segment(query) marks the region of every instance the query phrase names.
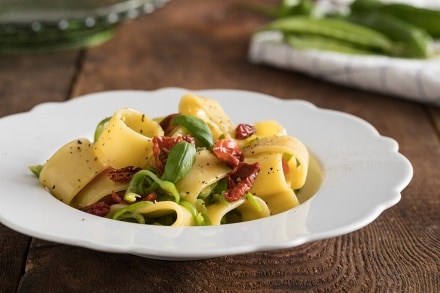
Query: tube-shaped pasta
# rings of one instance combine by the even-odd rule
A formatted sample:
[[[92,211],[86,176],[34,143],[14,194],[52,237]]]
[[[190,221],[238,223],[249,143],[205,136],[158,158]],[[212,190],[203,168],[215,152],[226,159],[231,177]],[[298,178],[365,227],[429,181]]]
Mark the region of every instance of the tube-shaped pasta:
[[[283,172],[282,153],[270,153],[268,154],[261,154],[246,158],[245,161],[249,163],[259,162],[260,166],[260,172],[251,189],[250,192],[263,199],[267,204],[272,214],[276,214],[288,210],[300,204],[294,192],[287,182]]]
[[[260,198],[255,196],[256,203],[261,207],[258,211],[245,197],[236,201],[230,202],[223,201],[212,204],[207,207],[207,213],[212,225],[221,225],[221,222],[224,216],[235,209],[240,213],[241,217],[241,221],[248,221],[266,217],[270,216],[270,210],[265,201]]]
[[[202,150],[197,152],[195,162],[187,175],[177,182],[176,183],[176,187],[180,192],[181,197],[193,204],[195,203],[199,194],[204,190],[228,175],[228,173],[232,170],[219,160],[213,153],[208,150]]]
[[[246,159],[246,157],[254,157],[261,154],[277,153],[282,155],[282,159],[287,160],[288,168],[284,173],[286,181],[292,189],[299,189],[304,185],[307,175],[309,163],[309,154],[307,149],[303,143],[295,137],[289,136],[270,136],[266,137],[262,137],[252,142],[242,150]]]
[[[78,193],[72,200],[71,205],[77,208],[83,208],[93,204],[99,201],[106,196],[112,194],[112,192],[117,192],[122,191],[127,189],[128,183],[126,182],[116,182],[110,179],[107,173],[109,173],[104,171],[97,176]]]
[[[304,184],[307,176],[309,155],[307,150],[303,144],[295,138],[290,136],[270,136],[268,137],[262,137],[256,140],[243,149],[246,162],[251,163],[259,162],[260,166],[260,172],[250,192],[260,197],[267,202],[272,214],[276,214],[288,210],[300,204],[294,192],[295,189],[301,188]]]
[[[286,136],[287,132],[285,128],[280,124],[276,121],[272,120],[262,120],[264,121],[259,121],[254,123],[253,125],[255,128],[256,132],[252,135],[243,140],[238,140],[239,143],[241,147],[245,147],[249,142],[251,142],[256,139],[265,136]]]
[[[87,138],[81,138],[70,142],[63,146],[53,154],[51,158],[46,162],[40,174],[39,179],[42,185],[46,187],[50,193],[63,202],[69,204],[79,191],[85,187],[90,181],[107,168],[107,165],[96,157],[92,143]]]
[[[258,137],[263,136],[274,136],[287,135],[287,132],[285,128],[276,121],[272,120],[262,120],[264,121],[259,121],[254,123],[254,125],[256,129],[256,131],[255,135]]]
[[[153,154],[152,145],[152,137],[163,135],[163,130],[157,122],[149,118],[145,114],[129,108],[122,108],[114,114],[107,124],[107,125],[95,144],[95,149],[97,156],[115,169],[122,168],[129,166],[144,168],[151,159]]]
[[[234,125],[230,118],[226,114],[221,106],[217,101],[203,97],[198,96],[191,94],[186,94],[181,98],[178,109],[180,113],[189,115],[197,117],[203,120],[209,127],[215,140],[221,137],[229,138],[231,134],[234,129]]]

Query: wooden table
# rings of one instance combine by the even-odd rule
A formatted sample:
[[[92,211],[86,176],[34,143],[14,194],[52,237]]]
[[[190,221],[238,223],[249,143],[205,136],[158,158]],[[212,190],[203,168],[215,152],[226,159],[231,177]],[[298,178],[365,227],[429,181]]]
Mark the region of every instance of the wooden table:
[[[63,101],[92,92],[121,89],[151,90],[171,86],[192,89],[225,88],[250,90],[269,94],[285,99],[304,99],[318,106],[351,113],[365,119],[377,128],[381,134],[391,137],[399,142],[401,151],[414,165],[414,178],[402,194],[402,200],[395,206],[387,210],[373,223],[353,233],[284,250],[223,257],[198,261],[179,262],[152,260],[130,255],[106,253],[73,246],[62,245],[28,237],[0,225],[0,292],[171,292],[220,291],[224,292],[293,291],[326,292],[440,292],[440,223],[439,219],[440,181],[440,112],[438,108],[393,97],[370,93],[326,83],[298,73],[284,71],[269,67],[252,65],[246,60],[250,33],[267,20],[263,17],[233,8],[240,0],[207,1],[203,0],[170,1],[162,10],[123,25],[114,38],[101,46],[81,51],[5,56],[0,56],[0,116],[26,111],[39,103],[51,101]],[[257,0],[247,2],[262,3]]]

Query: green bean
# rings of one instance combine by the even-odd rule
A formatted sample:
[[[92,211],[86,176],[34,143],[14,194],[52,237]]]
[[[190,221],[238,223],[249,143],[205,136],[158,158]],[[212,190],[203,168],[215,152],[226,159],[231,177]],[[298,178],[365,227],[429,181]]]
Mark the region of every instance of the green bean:
[[[431,56],[432,50],[431,45],[433,41],[430,35],[423,30],[407,22],[388,14],[375,12],[371,12],[367,13],[352,13],[347,19],[357,24],[364,25],[370,28],[378,31],[382,33],[397,44],[390,53],[392,55],[397,57],[414,58],[427,58]]]
[[[412,24],[424,30],[434,38],[440,38],[440,10],[436,10],[413,6],[408,4],[400,3],[382,3],[377,0],[357,0],[352,3],[351,8],[352,12],[368,12],[375,11],[392,15]]]
[[[322,36],[335,39],[370,48],[372,48],[387,52],[391,50],[393,46],[393,44],[390,39],[381,33],[360,25],[352,23],[343,19],[333,18],[316,18],[304,16],[294,16],[275,20],[262,29],[265,30],[276,30],[284,33],[301,34],[308,34]]]
[[[346,42],[339,40],[321,36],[311,35],[300,35],[286,34],[285,37],[285,42],[289,45],[295,48],[300,50],[315,49],[319,50],[336,52],[340,53],[362,55],[370,55],[376,52],[363,47],[354,45],[352,43]]]
[[[258,5],[244,3],[240,3],[237,7],[242,8],[273,18],[281,18],[289,16],[298,15],[311,15],[314,10],[315,5],[313,1],[309,0],[300,0],[296,3],[292,4],[290,0],[281,0],[279,5],[276,6]]]

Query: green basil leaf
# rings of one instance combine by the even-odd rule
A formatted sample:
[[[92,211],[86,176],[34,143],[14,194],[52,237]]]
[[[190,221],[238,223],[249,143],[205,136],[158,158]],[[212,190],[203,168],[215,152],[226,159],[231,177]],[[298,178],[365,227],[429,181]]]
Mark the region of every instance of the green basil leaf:
[[[194,137],[199,144],[209,149],[213,148],[214,140],[211,131],[207,124],[202,120],[196,117],[189,115],[184,114],[180,114],[173,119],[171,123],[173,125],[180,125],[186,128],[189,133]]]
[[[195,161],[196,153],[196,148],[194,144],[183,141],[173,146],[170,151],[166,162],[163,176],[164,180],[169,181],[174,183],[185,176],[189,171],[193,165]]]

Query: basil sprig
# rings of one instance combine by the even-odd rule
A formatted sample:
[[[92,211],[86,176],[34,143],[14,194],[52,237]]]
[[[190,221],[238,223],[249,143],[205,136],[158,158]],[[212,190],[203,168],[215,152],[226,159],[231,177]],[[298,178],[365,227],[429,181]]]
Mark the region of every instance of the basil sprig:
[[[166,161],[163,177],[164,180],[169,181],[174,183],[185,176],[189,171],[193,165],[195,161],[196,153],[196,149],[194,144],[183,141],[173,146],[169,152],[167,162]]]
[[[200,145],[209,149],[213,148],[214,140],[211,131],[207,124],[199,118],[189,115],[184,114],[180,114],[172,120],[171,124],[175,126],[180,125],[184,127],[196,140]]]

